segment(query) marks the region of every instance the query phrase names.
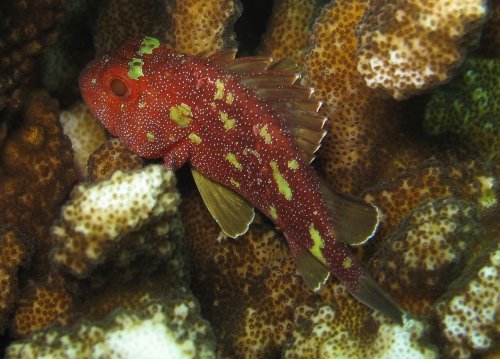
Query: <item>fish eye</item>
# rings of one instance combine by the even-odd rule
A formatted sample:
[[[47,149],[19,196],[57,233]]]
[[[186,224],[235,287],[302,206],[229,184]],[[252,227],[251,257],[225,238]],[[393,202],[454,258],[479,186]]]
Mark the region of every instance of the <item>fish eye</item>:
[[[129,87],[127,83],[122,78],[118,77],[113,77],[109,79],[108,83],[108,87],[111,92],[114,96],[118,97],[121,99],[127,99],[130,95],[131,92]]]

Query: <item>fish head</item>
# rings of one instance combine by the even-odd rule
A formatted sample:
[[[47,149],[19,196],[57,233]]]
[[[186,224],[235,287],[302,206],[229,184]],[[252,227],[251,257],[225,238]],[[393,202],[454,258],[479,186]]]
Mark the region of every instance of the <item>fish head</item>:
[[[175,141],[175,125],[163,120],[169,116],[165,111],[169,108],[168,103],[176,103],[176,95],[178,91],[174,84],[170,84],[162,80],[165,74],[162,64],[165,57],[172,51],[160,45],[158,40],[147,37],[145,38],[135,38],[128,41],[114,51],[90,62],[80,74],[79,83],[82,97],[95,117],[102,122],[111,134],[119,138],[130,148],[142,157],[151,158],[159,158]]]

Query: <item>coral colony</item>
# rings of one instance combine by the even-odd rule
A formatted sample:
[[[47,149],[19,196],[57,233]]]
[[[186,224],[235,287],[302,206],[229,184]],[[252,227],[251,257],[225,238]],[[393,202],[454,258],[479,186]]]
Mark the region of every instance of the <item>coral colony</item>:
[[[180,358],[491,358],[499,356],[500,263],[499,154],[500,3],[486,0],[333,0],[279,0],[273,1],[220,0],[4,1],[0,6],[0,274],[0,326],[6,358],[162,358],[168,355]],[[377,216],[372,222],[361,221],[360,207]],[[171,60],[169,69],[157,55],[161,53]],[[210,131],[198,124],[201,118],[212,126]],[[109,77],[95,69],[113,68]],[[82,92],[78,88],[79,75],[84,70]]]

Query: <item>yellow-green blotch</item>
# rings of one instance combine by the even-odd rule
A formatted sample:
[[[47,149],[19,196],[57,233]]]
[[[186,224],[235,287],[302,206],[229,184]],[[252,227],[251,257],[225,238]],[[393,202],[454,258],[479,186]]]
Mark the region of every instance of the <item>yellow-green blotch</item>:
[[[234,153],[228,153],[225,158],[226,158],[226,160],[230,162],[235,168],[241,171],[243,168],[243,166],[238,161]]]
[[[232,103],[234,100],[234,96],[231,92],[227,92],[229,93],[226,96],[226,101],[228,104],[232,104]]]
[[[224,84],[218,79],[217,78],[215,85],[216,83],[216,92],[214,96],[214,100],[221,99],[223,98],[224,86]]]
[[[270,206],[269,209],[270,214],[272,219],[275,220],[278,218],[277,212],[275,207],[274,206]]]
[[[293,170],[297,170],[299,167],[298,162],[295,160],[291,160],[289,161],[288,162],[288,168],[292,169]]]
[[[279,192],[283,194],[286,199],[289,200],[292,198],[292,191],[288,183],[279,171],[278,166],[276,162],[272,161],[270,165],[273,171],[273,176],[277,185],[278,185]]]
[[[132,58],[132,59],[129,63],[128,61],[129,70],[127,74],[129,78],[133,79],[134,80],[138,80],[140,76],[143,76],[142,67],[144,65],[144,61],[142,59],[136,58]]]
[[[142,40],[141,45],[143,45],[136,53],[140,55],[151,54],[152,54],[153,50],[159,47],[161,42],[157,39],[152,37],[146,37]]]
[[[155,140],[155,138],[154,133],[151,132],[147,132],[146,136],[149,143],[150,142],[154,142]]]
[[[353,263],[352,264],[352,259],[350,258],[346,258],[343,262],[343,266],[345,269],[349,269],[351,267]]]
[[[311,223],[309,229],[310,236],[313,242],[313,246],[310,248],[310,252],[318,259],[324,263],[326,263],[326,261],[321,251],[321,250],[324,246],[324,242],[318,230],[315,228],[313,223]]]
[[[199,144],[203,141],[202,140],[197,134],[193,133],[192,133],[188,135],[188,137],[192,142],[196,144]]]
[[[240,183],[235,180],[232,178],[230,178],[230,182],[234,187],[238,188],[240,187]]]
[[[267,144],[271,143],[272,139],[272,138],[268,131],[268,126],[267,124],[263,126],[262,126],[259,132],[259,135],[263,138],[265,143]]]
[[[233,129],[235,126],[236,120],[234,119],[230,119],[226,113],[222,111],[220,113],[220,119],[224,124],[224,128],[227,130]]]
[[[186,127],[190,124],[192,115],[191,108],[187,105],[183,103],[179,105],[172,107],[170,111],[170,118],[174,121],[180,126],[178,127],[184,128]]]
[[[145,102],[139,102],[138,104],[138,108],[139,108],[141,109],[146,107],[147,103]]]

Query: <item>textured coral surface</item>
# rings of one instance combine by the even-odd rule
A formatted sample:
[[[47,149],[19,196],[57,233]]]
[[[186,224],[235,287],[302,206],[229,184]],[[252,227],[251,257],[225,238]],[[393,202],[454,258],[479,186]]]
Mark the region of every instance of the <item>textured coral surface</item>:
[[[363,76],[368,86],[372,88],[382,88],[397,99],[402,99],[428,88],[433,87],[447,80],[452,70],[460,64],[466,50],[477,42],[480,33],[478,29],[485,22],[487,13],[487,0],[437,0],[433,1],[417,0],[398,1],[390,0],[370,0],[371,8],[363,20],[360,30],[360,45],[358,69]]]
[[[329,4],[323,9],[315,24],[309,46],[305,53],[304,63],[305,71],[305,82],[316,89],[315,97],[324,101],[322,111],[330,118],[326,125],[328,133],[320,150],[320,169],[337,191],[357,194],[370,182],[378,163],[377,144],[387,141],[395,130],[394,115],[395,107],[392,102],[379,98],[367,87],[356,69],[358,40],[355,35],[355,29],[367,8],[367,2],[360,0],[354,1],[336,1]]]
[[[50,357],[165,357],[166,353],[182,357],[259,358],[496,358],[499,352],[498,292],[500,220],[498,208],[500,165],[498,153],[498,47],[499,1],[471,0],[315,0],[276,0],[272,5],[265,0],[105,0],[68,0],[63,8],[61,0],[2,1],[0,5],[0,209],[0,326],[9,358]],[[258,213],[247,234],[235,239],[224,237],[197,193],[187,168],[178,170],[177,180],[154,161],[141,159],[117,139],[111,139],[83,107],[77,90],[78,74],[88,58],[112,50],[133,36],[155,36],[181,53],[198,54],[237,46],[244,53],[293,57],[303,72],[302,84],[316,88],[315,97],[323,102],[321,113],[329,117],[327,133],[314,164],[332,189],[360,196],[380,207],[381,225],[373,240],[354,249],[359,260],[409,316],[403,325],[397,325],[353,298],[334,277],[316,294],[304,284],[281,231]],[[479,49],[471,49],[481,34]],[[429,94],[414,97],[425,89]]]

